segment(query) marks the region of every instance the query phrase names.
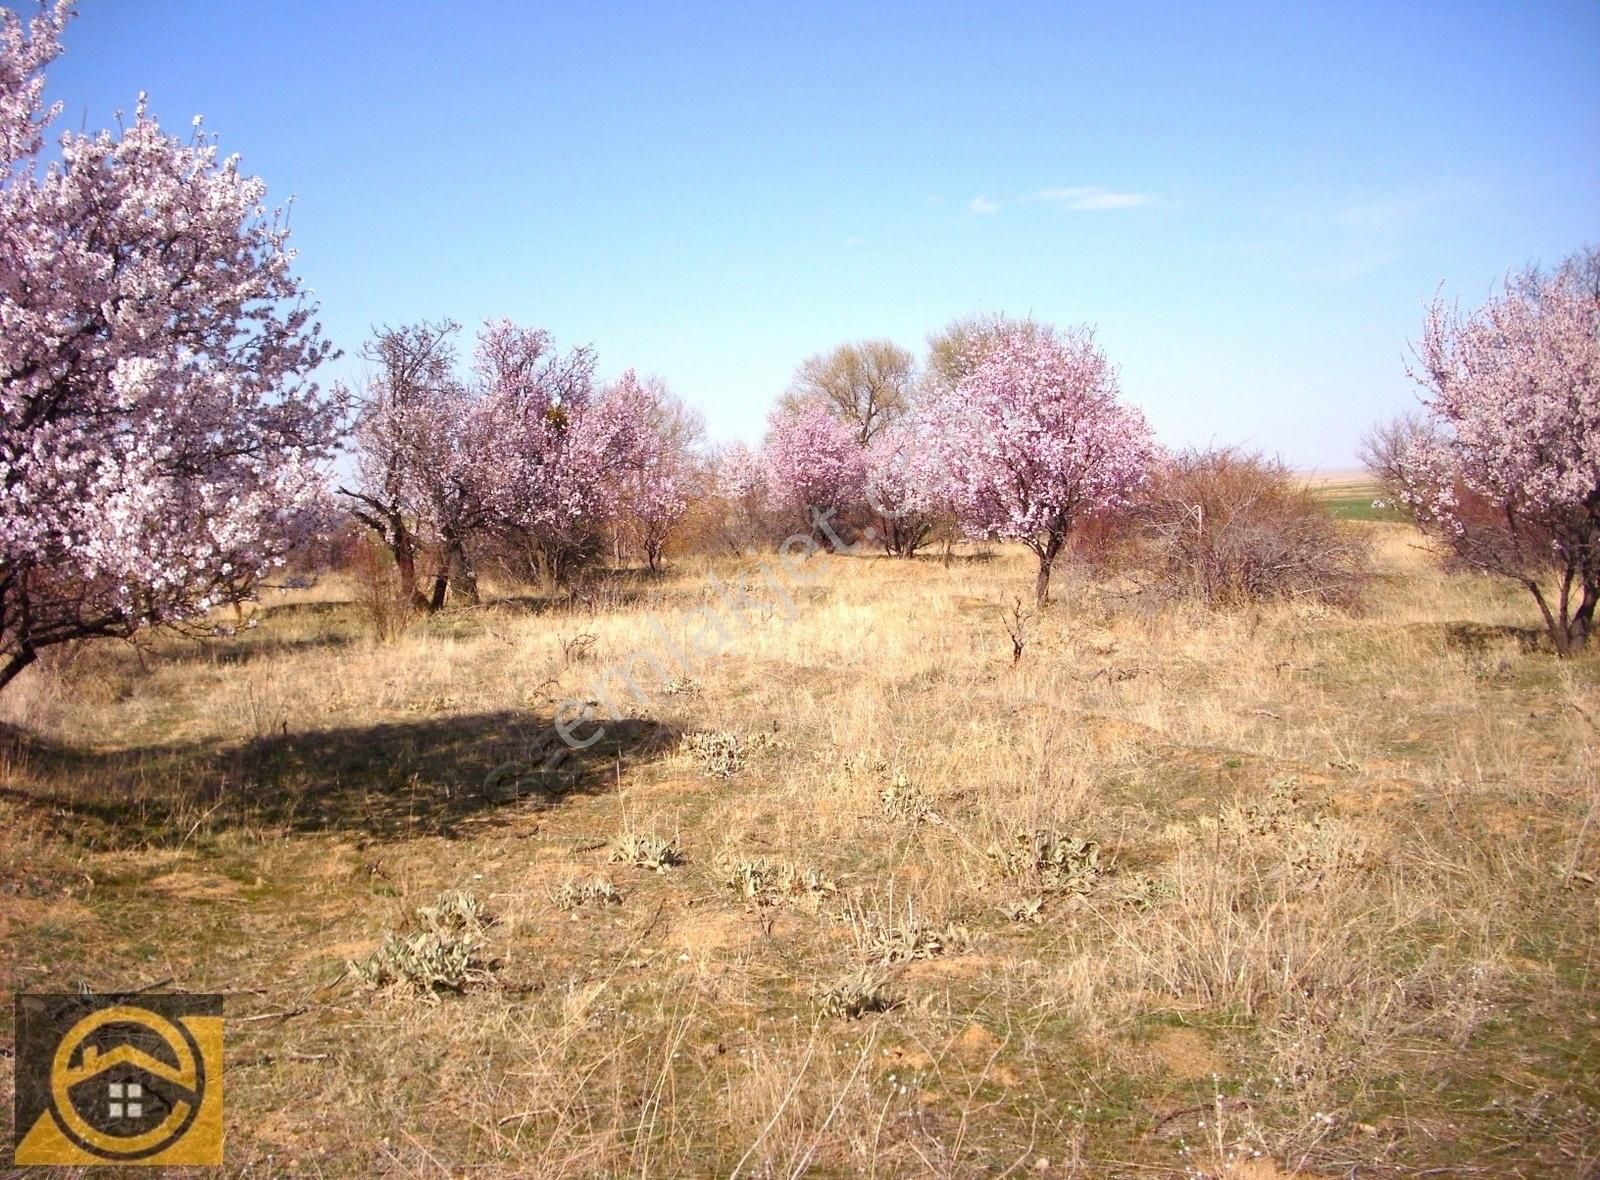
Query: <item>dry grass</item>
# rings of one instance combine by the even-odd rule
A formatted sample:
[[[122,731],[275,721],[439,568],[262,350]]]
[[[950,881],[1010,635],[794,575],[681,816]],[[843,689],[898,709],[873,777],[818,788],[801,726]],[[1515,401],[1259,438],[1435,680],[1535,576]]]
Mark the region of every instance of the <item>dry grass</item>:
[[[258,627],[212,643],[100,648],[22,679],[0,701],[9,726],[0,745],[0,988],[122,990],[155,981],[227,993],[229,1170],[248,1175],[1153,1175],[1588,1175],[1600,1159],[1600,1039],[1594,978],[1600,898],[1600,666],[1543,653],[1521,594],[1443,572],[1412,532],[1366,522],[1380,575],[1361,615],[1287,604],[1229,613],[1151,606],[1114,584],[1066,580],[1015,666],[1002,615],[1031,579],[1025,555],[1002,551],[990,562],[820,557],[776,595],[756,562],[685,562],[661,579],[616,577],[569,605],[504,594],[487,607],[418,622],[389,643],[374,642],[351,587],[333,583],[267,603]],[[369,989],[349,971],[443,892],[468,890],[496,920],[474,932],[473,955],[493,964],[459,993]],[[544,759],[556,706],[571,697],[622,717],[574,760],[570,789],[486,797],[484,779]],[[718,655],[683,660],[716,617],[728,641]]]

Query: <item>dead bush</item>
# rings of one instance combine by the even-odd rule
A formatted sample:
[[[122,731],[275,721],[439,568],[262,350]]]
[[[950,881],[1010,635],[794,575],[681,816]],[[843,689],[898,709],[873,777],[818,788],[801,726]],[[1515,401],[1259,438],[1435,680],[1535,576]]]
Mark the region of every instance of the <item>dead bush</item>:
[[[414,621],[415,609],[410,589],[404,584],[386,550],[366,538],[362,538],[355,544],[351,557],[351,569],[358,587],[357,604],[375,638],[381,643],[393,642],[401,637]]]
[[[1182,453],[1172,458],[1148,490],[1141,515],[1145,564],[1161,593],[1174,597],[1195,597],[1217,606],[1233,606],[1272,600],[1299,600],[1339,606],[1355,605],[1368,579],[1368,551],[1363,541],[1332,518],[1295,473],[1279,460],[1225,448]]]

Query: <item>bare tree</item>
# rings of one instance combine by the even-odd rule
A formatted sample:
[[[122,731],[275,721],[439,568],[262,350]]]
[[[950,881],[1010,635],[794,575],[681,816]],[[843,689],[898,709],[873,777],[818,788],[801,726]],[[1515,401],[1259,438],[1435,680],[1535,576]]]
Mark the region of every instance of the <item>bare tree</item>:
[[[842,345],[829,352],[812,356],[800,365],[780,405],[789,410],[818,404],[855,430],[859,444],[865,446],[886,427],[907,413],[915,383],[915,362],[912,354],[889,341],[877,339]]]
[[[987,353],[991,343],[1003,329],[1018,331],[1031,338],[1049,332],[1048,327],[1031,319],[1013,320],[1001,314],[971,314],[952,321],[942,330],[928,338],[928,357],[923,369],[922,384],[927,395],[952,391],[974,369]]]

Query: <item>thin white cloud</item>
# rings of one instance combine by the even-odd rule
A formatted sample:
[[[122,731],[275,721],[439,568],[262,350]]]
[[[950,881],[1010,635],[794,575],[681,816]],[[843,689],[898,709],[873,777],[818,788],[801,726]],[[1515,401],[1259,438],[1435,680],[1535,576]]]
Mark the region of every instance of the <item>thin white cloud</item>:
[[[1047,203],[1072,211],[1105,211],[1130,209],[1154,204],[1157,199],[1155,194],[1116,190],[1096,185],[1091,186],[1049,187],[1013,199],[999,200],[982,193],[970,200],[967,205],[968,212],[975,216],[993,216],[1009,204]]]
[[[1054,204],[1073,211],[1103,211],[1135,208],[1150,205],[1155,199],[1153,194],[1112,190],[1101,186],[1047,187],[1036,194],[1038,200]]]
[[[1297,220],[1313,226],[1315,234],[1304,237],[1323,242],[1317,256],[1308,263],[1305,273],[1312,279],[1337,284],[1350,284],[1384,269],[1412,254],[1434,225],[1445,224],[1462,209],[1481,201],[1481,190],[1472,184],[1444,181],[1363,194],[1360,198],[1329,206],[1325,204],[1297,213]]]

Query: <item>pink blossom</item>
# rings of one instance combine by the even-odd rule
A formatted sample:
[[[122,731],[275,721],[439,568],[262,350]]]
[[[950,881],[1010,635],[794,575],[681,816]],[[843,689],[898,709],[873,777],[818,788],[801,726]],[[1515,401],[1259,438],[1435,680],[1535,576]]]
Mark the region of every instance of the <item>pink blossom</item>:
[[[244,592],[300,538],[323,496],[322,464],[339,436],[344,405],[307,379],[331,353],[294,274],[285,222],[263,206],[265,188],[206,138],[183,142],[163,133],[141,99],[131,122],[117,133],[63,134],[59,159],[37,168],[43,129],[53,113],[41,108],[42,68],[57,55],[65,4],[35,17],[26,40],[15,16],[5,12],[0,37],[0,336],[0,473],[6,492],[0,519],[0,686],[51,644],[96,635],[127,636],[144,624],[184,621]]]
[[[699,420],[657,384],[645,385],[630,368],[606,394],[606,400],[614,404],[622,420],[637,424],[633,452],[611,479],[614,497],[613,513],[619,530],[637,544],[651,570],[658,568],[667,542],[688,511],[690,495],[698,479],[692,447],[701,429]]]
[[[927,451],[918,446],[914,432],[902,422],[897,421],[882,429],[865,447],[866,501],[874,517],[873,529],[889,554],[911,557],[927,537],[943,506],[939,500],[934,473],[927,469]]]

